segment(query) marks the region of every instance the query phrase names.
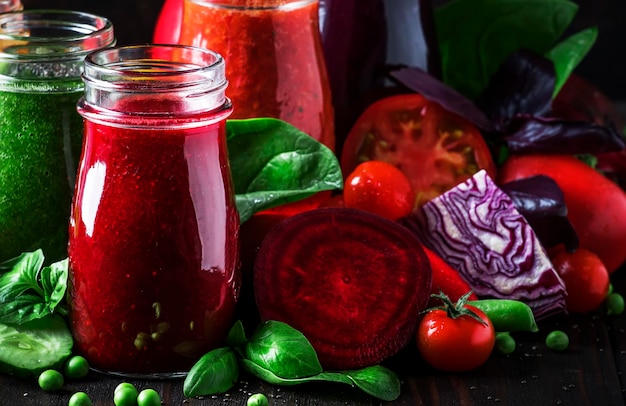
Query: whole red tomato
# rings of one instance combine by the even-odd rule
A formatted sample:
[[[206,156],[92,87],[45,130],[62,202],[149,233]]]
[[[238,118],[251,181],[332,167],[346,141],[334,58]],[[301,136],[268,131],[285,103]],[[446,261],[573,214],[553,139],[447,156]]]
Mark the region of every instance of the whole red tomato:
[[[359,209],[373,213],[392,220],[396,220],[409,214],[413,208],[414,196],[410,182],[400,170],[391,164],[380,161],[367,161],[357,166],[355,170],[349,175],[344,184],[343,201],[345,207]]]
[[[408,178],[416,195],[415,208],[469,178],[480,169],[486,169],[491,176],[495,176],[495,166],[487,146],[481,134],[471,123],[459,116],[446,110],[437,103],[429,101],[420,94],[414,93],[387,97],[375,102],[364,111],[352,128],[342,149],[341,166],[344,174],[350,174],[360,163],[370,160],[385,161],[399,168]]]
[[[473,311],[480,318],[482,322],[468,315],[461,315],[455,318],[449,317],[445,310],[438,309],[432,310],[425,314],[419,325],[417,333],[417,344],[420,354],[428,364],[440,370],[453,372],[468,371],[476,368],[483,364],[489,357],[495,345],[495,330],[492,323],[484,312],[472,306],[466,305],[466,309]]]
[[[541,174],[551,177],[556,182],[563,192],[568,211],[568,217],[579,238],[581,248],[585,248],[597,254],[611,274],[626,260],[626,193],[615,184],[584,163],[571,156],[563,155],[525,155],[523,156],[511,156],[499,170],[499,182],[501,183]]]
[[[153,42],[156,44],[177,44],[179,39],[183,16],[183,0],[165,0],[165,1],[155,25],[155,29],[153,35]]]
[[[580,248],[572,253],[568,252],[563,249],[552,255],[551,258],[554,268],[565,283],[567,293],[566,304],[567,310],[572,313],[586,313],[598,309],[605,299],[609,288],[609,275],[607,269],[597,255],[590,251],[583,248]]]

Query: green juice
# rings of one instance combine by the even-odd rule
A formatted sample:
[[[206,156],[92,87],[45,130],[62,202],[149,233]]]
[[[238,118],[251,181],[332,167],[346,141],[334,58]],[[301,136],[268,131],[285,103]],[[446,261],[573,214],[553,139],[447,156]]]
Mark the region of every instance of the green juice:
[[[82,141],[82,118],[76,111],[76,104],[83,91],[60,93],[40,91],[36,93],[10,92],[0,90],[0,262],[23,253],[43,248],[47,264],[67,257],[68,224],[76,170]]]

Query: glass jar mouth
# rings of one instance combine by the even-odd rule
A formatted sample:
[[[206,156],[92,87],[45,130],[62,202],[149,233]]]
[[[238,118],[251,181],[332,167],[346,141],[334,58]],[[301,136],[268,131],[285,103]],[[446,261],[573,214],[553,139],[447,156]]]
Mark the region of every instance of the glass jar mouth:
[[[39,61],[83,59],[90,52],[96,49],[114,45],[115,39],[112,22],[106,18],[84,12],[63,10],[47,10],[26,10],[0,14],[0,61],[7,60]]]
[[[216,0],[189,0],[192,2],[208,7],[220,8],[241,11],[251,11],[274,10],[288,11],[301,8],[318,1],[319,0]]]

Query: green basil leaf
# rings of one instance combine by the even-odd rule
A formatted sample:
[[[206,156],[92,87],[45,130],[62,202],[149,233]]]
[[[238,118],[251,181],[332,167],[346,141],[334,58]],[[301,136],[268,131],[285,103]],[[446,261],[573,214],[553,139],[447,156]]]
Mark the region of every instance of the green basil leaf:
[[[226,339],[226,343],[230,346],[236,349],[239,354],[243,357],[245,356],[245,347],[248,342],[243,324],[240,320],[237,320],[229,332]]]
[[[455,0],[438,7],[434,12],[436,31],[441,55],[442,73],[444,82],[471,99],[476,98],[484,89],[492,76],[504,60],[512,53],[521,49],[527,49],[543,55],[551,49],[562,35],[575,16],[578,7],[574,2],[566,0]]]
[[[40,296],[28,293],[24,293],[0,305],[0,323],[20,325],[33,320],[42,318],[51,314],[52,313],[49,308],[42,300]]]
[[[237,206],[242,223],[256,212],[306,198],[317,192],[343,188],[343,181],[340,166],[334,153],[328,148],[297,128],[279,119],[267,118],[255,118],[243,120],[227,120],[227,139],[230,165],[235,190]]]
[[[65,298],[68,276],[68,259],[66,258],[42,269],[40,275],[41,284],[43,289],[45,302],[51,313],[54,312],[57,307]]]
[[[4,303],[17,297],[27,290],[31,289],[43,297],[43,292],[38,282],[38,274],[44,261],[44,256],[42,250],[39,250],[20,256],[20,260],[14,264],[12,270],[3,274],[0,278],[0,303]]]
[[[380,399],[387,401],[392,401],[398,398],[401,392],[401,383],[399,377],[392,371],[380,365],[376,365],[357,370],[342,372],[353,381],[355,385],[367,393]]]
[[[283,378],[300,378],[315,375],[323,371],[314,348],[302,333],[283,322],[270,320],[263,323],[252,334],[246,347],[246,357],[262,367]]]
[[[239,368],[236,355],[232,349],[228,347],[222,347],[211,351],[201,357],[195,365],[190,370],[183,384],[183,392],[186,397],[191,397],[208,395],[226,392],[232,388],[238,380],[239,376]]]
[[[598,31],[595,26],[572,35],[552,48],[545,56],[554,63],[556,74],[556,82],[553,97],[555,97],[558,93],[576,67],[588,53],[593,46],[597,38]]]

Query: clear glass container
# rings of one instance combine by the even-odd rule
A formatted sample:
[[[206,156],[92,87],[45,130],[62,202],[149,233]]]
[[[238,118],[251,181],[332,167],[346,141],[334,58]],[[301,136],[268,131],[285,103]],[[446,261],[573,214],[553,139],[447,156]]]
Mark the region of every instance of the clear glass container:
[[[226,82],[224,58],[210,50],[174,45],[144,45],[101,50],[87,57],[84,77],[85,94],[78,104],[78,110],[85,120],[84,141],[70,223],[69,257],[70,265],[69,296],[71,325],[77,350],[85,356],[93,368],[115,374],[155,377],[182,376],[207,351],[224,344],[225,337],[233,322],[240,282],[238,242],[239,222],[226,147],[226,119],[232,112],[231,102],[225,97]]]
[[[113,45],[115,41],[112,23],[105,18],[83,12],[51,10],[30,10],[0,14],[0,247],[0,261],[14,257],[24,252],[42,248],[48,263],[67,257],[68,221],[76,171],[82,140],[82,120],[76,111],[76,102],[83,93],[84,86],[81,78],[84,58],[91,51]]]
[[[184,0],[182,28],[179,43],[211,49],[223,55],[227,62],[226,71],[230,84],[227,94],[233,102],[234,107],[233,118],[270,117],[279,118],[293,125],[334,150],[334,116],[320,36],[317,0]]]

